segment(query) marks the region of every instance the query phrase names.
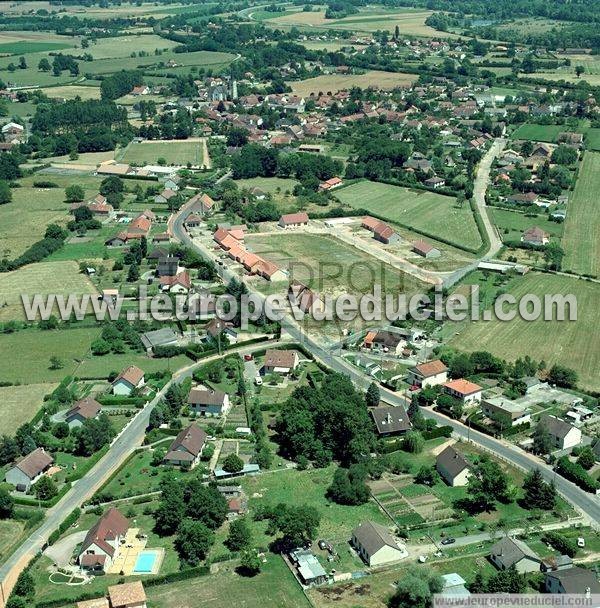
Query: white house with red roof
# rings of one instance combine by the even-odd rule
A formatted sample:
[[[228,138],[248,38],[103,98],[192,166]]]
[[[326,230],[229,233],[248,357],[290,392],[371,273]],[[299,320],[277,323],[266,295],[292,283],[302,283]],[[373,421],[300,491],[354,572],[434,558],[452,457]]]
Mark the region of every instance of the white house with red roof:
[[[87,533],[79,551],[78,562],[83,569],[107,571],[115,560],[122,546],[121,542],[125,537],[129,528],[129,522],[116,508],[110,508]]]
[[[443,384],[443,389],[445,393],[460,400],[465,404],[481,403],[483,388],[476,384],[465,379],[455,379]]]
[[[145,383],[145,379],[143,370],[136,366],[129,366],[122,371],[115,379],[112,384],[112,388],[113,394],[128,396],[137,388],[143,387]]]

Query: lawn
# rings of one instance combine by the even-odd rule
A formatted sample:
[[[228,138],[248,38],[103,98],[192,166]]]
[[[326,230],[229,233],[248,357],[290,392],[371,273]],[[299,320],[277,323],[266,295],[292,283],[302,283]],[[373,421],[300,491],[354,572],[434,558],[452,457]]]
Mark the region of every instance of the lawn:
[[[487,350],[498,356],[511,360],[528,355],[537,360],[544,360],[550,366],[556,362],[576,370],[582,387],[591,390],[600,390],[600,378],[597,373],[600,366],[600,341],[591,338],[600,322],[600,311],[597,304],[600,293],[600,285],[569,277],[534,273],[528,275],[510,280],[503,289],[518,298],[526,294],[534,294],[542,298],[546,294],[574,294],[577,299],[577,321],[547,322],[542,319],[530,321],[517,318],[509,322],[495,320],[468,323],[458,334],[452,337],[449,345],[468,351]]]
[[[75,261],[64,261],[60,262],[41,262],[28,265],[14,271],[0,274],[0,290],[2,301],[2,307],[0,311],[0,320],[25,319],[21,296],[26,295],[31,301],[35,295],[47,295],[54,294],[66,297],[70,295],[96,294],[97,290],[92,283],[85,275],[80,273],[78,265]]]
[[[37,412],[42,407],[44,396],[52,392],[57,384],[34,384],[14,386],[0,387],[0,403],[2,403],[0,410],[0,427],[3,433],[11,434],[15,432],[17,428],[26,422],[30,421]],[[0,554],[1,552],[1,540],[0,542]]]
[[[546,215],[541,214],[536,217],[530,217],[522,213],[510,210],[491,207],[490,210],[493,222],[498,228],[503,240],[519,240],[523,231],[535,226],[542,229],[553,237],[560,239],[563,232],[563,224],[550,221]]]
[[[206,164],[204,157],[204,145],[203,140],[196,139],[192,141],[187,140],[179,141],[167,141],[157,142],[151,141],[139,143],[133,143],[128,146],[120,161],[127,163],[140,165],[149,164],[156,164],[159,158],[163,158],[167,164],[186,165],[188,162],[195,166]]]
[[[393,89],[399,87],[406,87],[414,83],[417,79],[416,75],[399,72],[388,72],[373,70],[362,74],[347,74],[349,75],[337,74],[325,75],[298,81],[291,81],[287,83],[292,89],[295,94],[305,97],[321,92],[328,93],[335,93],[338,91],[357,87],[364,88],[373,87],[381,89]]]
[[[388,220],[418,231],[421,230],[435,237],[440,237],[459,247],[477,249],[482,243],[473,214],[468,204],[459,209],[454,198],[423,190],[414,190],[376,182],[361,181],[336,191],[335,195],[342,203],[358,209],[364,209]]]
[[[558,137],[559,133],[569,130],[565,125],[544,125],[529,123],[525,123],[515,130],[511,137],[514,139],[547,142],[556,142]]]
[[[600,151],[600,128],[589,128],[586,132],[585,137],[586,143],[588,148],[595,151]]]
[[[235,180],[239,188],[258,188],[264,192],[271,195],[272,201],[282,213],[286,213],[293,212],[297,210],[296,198],[292,194],[294,188],[299,182],[294,179],[271,177],[272,178],[259,177],[247,179]]]
[[[596,276],[600,276],[600,207],[598,203],[597,193],[600,189],[600,153],[585,152],[565,222],[563,245],[565,252],[564,269],[581,274]]]

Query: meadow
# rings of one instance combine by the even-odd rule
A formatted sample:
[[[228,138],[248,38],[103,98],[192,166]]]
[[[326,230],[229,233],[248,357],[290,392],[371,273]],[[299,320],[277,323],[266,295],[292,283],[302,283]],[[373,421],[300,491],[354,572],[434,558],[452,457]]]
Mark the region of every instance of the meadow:
[[[523,231],[535,226],[542,229],[553,237],[560,239],[563,233],[563,225],[549,220],[547,216],[543,214],[538,215],[535,217],[530,217],[525,214],[510,210],[491,207],[489,211],[494,224],[498,227],[503,240],[519,240]]]
[[[0,403],[2,403],[0,410],[0,427],[3,433],[12,434],[23,424],[31,420],[42,406],[44,396],[51,393],[58,384],[40,383],[42,384],[34,384],[0,387]]]
[[[327,93],[334,93],[341,90],[349,89],[353,87],[374,87],[382,89],[393,89],[397,87],[404,87],[408,86],[417,80],[417,76],[400,72],[385,72],[376,70],[372,70],[362,74],[338,74],[324,75],[304,80],[287,82],[295,94],[306,97],[312,94],[316,95],[320,92]]]
[[[364,209],[388,220],[416,230],[422,230],[430,234],[447,240],[458,247],[477,248],[481,245],[481,239],[471,210],[468,204],[458,209],[455,198],[424,190],[414,190],[376,182],[361,181],[336,191],[335,195],[342,203],[358,209]]]
[[[96,99],[100,99],[100,91],[99,87],[72,84],[74,85],[63,85],[44,88],[40,90],[49,97],[52,98],[59,98],[69,100],[79,97],[83,100]]]
[[[131,143],[125,150],[120,159],[121,162],[140,165],[149,164],[156,164],[158,159],[162,158],[170,165],[186,165],[190,163],[194,166],[198,166],[206,164],[204,156],[204,145],[203,140],[197,139],[192,140],[170,141],[152,141],[137,143]]]
[[[517,128],[512,135],[512,139],[523,140],[527,140],[553,143],[557,141],[559,133],[569,130],[565,125],[544,125],[529,123],[525,123]]]
[[[518,317],[509,322],[501,322],[494,317],[491,321],[468,322],[450,341],[450,345],[466,351],[488,350],[494,354],[512,361],[527,354],[537,360],[544,360],[548,366],[558,363],[577,370],[582,388],[600,390],[600,378],[598,374],[600,363],[600,341],[591,338],[600,322],[600,310],[597,304],[600,293],[599,285],[575,278],[531,272],[525,276],[512,279],[503,289],[518,299],[526,294],[534,294],[542,298],[547,294],[574,294],[577,300],[577,321],[548,322],[541,319],[534,321],[526,321]]]
[[[581,274],[600,276],[600,210],[597,193],[600,189],[600,153],[594,152],[585,152],[565,222],[563,245],[565,252],[564,269]]]

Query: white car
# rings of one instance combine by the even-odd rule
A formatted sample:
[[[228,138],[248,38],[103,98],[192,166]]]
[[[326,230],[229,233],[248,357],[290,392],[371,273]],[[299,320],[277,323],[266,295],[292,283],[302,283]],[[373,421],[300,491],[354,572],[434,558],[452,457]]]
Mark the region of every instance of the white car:
[[[582,537],[578,537],[577,542],[577,546],[581,548],[584,548],[585,546],[585,539]]]
[[[263,380],[262,380],[261,376],[257,375],[254,380],[255,385],[260,386],[263,384]]]

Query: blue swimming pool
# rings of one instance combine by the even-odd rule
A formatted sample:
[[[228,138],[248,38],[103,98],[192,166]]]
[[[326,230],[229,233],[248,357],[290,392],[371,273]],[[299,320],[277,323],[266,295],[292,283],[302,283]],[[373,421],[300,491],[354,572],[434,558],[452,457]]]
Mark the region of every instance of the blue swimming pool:
[[[142,551],[138,556],[134,568],[133,572],[142,574],[147,573],[153,573],[155,563],[159,556],[158,552],[154,551]]]

